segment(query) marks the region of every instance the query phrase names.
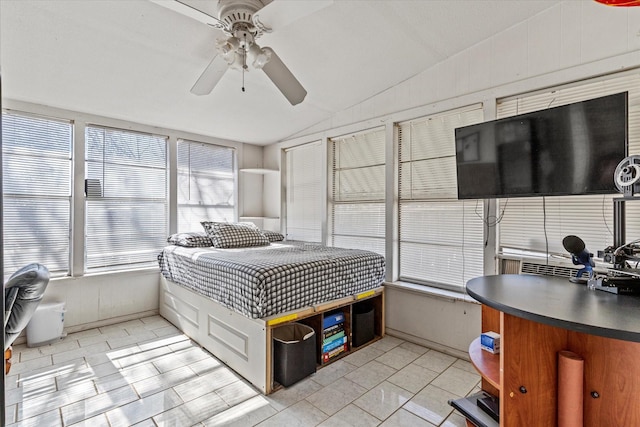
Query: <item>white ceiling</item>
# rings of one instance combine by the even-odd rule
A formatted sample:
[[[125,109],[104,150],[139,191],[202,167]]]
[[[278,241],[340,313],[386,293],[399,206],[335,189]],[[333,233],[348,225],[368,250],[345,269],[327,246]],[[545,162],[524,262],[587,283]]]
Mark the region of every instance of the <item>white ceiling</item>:
[[[198,97],[188,92],[216,52],[214,42],[223,32],[148,0],[77,1],[0,0],[0,61],[3,97],[238,141],[264,145],[282,140],[326,119],[335,113],[368,99],[432,67],[441,61],[556,4],[559,0],[463,0],[365,1],[337,0],[328,6],[258,39],[259,45],[272,47],[309,93],[306,100],[292,107],[261,70],[252,70],[245,75],[246,92],[241,92],[242,76],[239,71],[228,71],[210,95]]]

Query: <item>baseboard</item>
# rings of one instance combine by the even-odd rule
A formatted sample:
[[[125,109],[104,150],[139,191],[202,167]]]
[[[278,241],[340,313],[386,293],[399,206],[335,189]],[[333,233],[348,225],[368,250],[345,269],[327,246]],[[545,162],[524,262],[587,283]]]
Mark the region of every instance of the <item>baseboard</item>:
[[[387,327],[385,331],[385,334],[397,337],[413,343],[459,358],[465,360],[470,361],[469,354],[460,350],[431,341],[400,331]]]
[[[67,327],[65,327],[64,332],[68,334],[79,332],[90,329],[98,328],[107,326],[132,320],[153,316],[159,314],[159,310],[156,309],[132,314],[115,317],[98,321]]]
[[[150,310],[148,311],[115,317],[98,321],[68,327],[64,326],[64,334],[70,334],[86,330],[103,327],[136,319],[153,316],[159,314],[159,310]],[[26,344],[27,341],[26,336],[26,327],[13,343],[15,345]]]

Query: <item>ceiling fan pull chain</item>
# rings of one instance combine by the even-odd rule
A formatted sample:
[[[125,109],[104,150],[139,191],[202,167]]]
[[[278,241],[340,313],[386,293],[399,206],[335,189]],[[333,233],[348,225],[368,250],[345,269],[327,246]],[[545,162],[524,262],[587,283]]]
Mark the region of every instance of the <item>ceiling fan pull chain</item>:
[[[247,42],[246,31],[244,34],[244,45],[242,48],[243,61],[242,72],[242,92],[245,92],[245,87],[244,83],[245,79],[245,73],[247,69],[246,58],[247,60]]]

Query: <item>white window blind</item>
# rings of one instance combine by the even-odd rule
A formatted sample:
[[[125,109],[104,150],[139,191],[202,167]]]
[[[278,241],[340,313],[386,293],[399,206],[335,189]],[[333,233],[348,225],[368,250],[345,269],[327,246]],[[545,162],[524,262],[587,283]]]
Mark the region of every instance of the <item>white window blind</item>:
[[[287,239],[314,242],[322,242],[323,197],[324,198],[322,182],[323,176],[322,168],[323,162],[321,161],[325,156],[320,141],[287,149],[285,153],[286,171],[286,227]]]
[[[329,244],[339,247],[354,248],[366,248],[382,255],[385,253],[385,128],[333,139],[330,144],[332,153],[332,191]]]
[[[499,245],[501,250],[517,249],[530,250],[543,253],[555,253],[566,254],[566,250],[562,247],[562,239],[568,235],[577,235],[585,241],[588,250],[594,253],[613,244],[613,213],[612,198],[622,196],[618,193],[610,195],[564,196],[524,198],[515,198],[499,201],[504,214],[499,226]],[[627,91],[628,95],[628,129],[629,155],[640,155],[640,74],[636,73],[606,77],[541,92],[500,100],[497,107],[497,117],[502,118],[581,101]],[[626,202],[626,232],[629,240],[640,238],[640,202]]]
[[[235,204],[236,193],[235,188],[235,149],[190,141],[180,140],[178,144],[178,232],[197,231],[202,231],[201,221],[234,221],[236,217]]]
[[[46,118],[4,113],[2,119],[4,239],[4,262],[6,277],[25,265],[34,262],[42,263],[53,273],[69,273],[70,247],[71,166],[72,148],[72,124],[68,121],[62,121]]]
[[[463,291],[466,281],[483,274],[483,203],[475,200],[457,201],[455,150],[455,128],[481,122],[483,118],[482,105],[475,105],[470,107],[398,124],[399,158],[399,223],[400,227],[399,258],[400,263],[399,274],[401,280],[426,284],[456,291]]]
[[[167,138],[148,134],[93,126],[87,126],[86,131],[86,175],[88,183],[95,189],[86,196],[86,270],[101,268],[131,268],[155,264],[158,251],[165,245],[167,234]]]

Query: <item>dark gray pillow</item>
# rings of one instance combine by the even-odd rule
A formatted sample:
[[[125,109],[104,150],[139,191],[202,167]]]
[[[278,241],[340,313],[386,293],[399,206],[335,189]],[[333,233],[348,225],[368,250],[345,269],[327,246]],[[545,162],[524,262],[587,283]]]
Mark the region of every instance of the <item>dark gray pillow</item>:
[[[269,241],[265,235],[255,224],[247,222],[236,223],[203,221],[201,224],[212,242],[214,247],[219,248],[237,248],[269,245]]]
[[[278,232],[271,231],[267,230],[262,230],[262,231],[270,242],[274,242],[283,241],[284,239],[284,235]]]

